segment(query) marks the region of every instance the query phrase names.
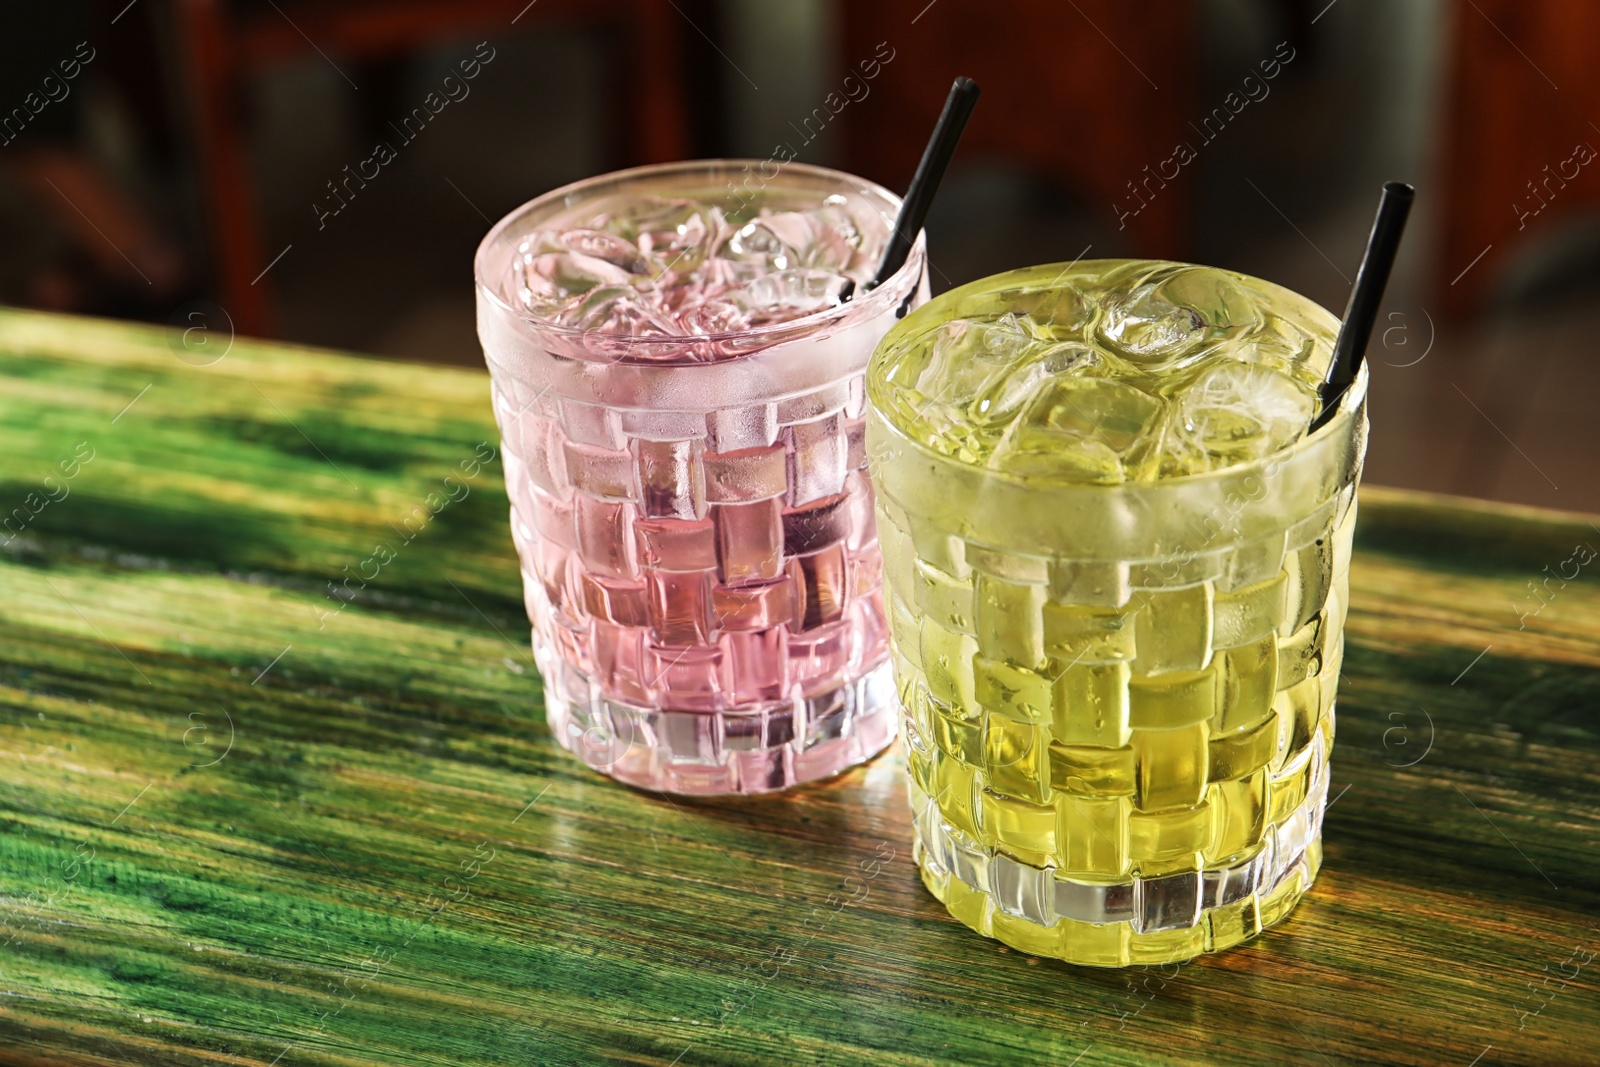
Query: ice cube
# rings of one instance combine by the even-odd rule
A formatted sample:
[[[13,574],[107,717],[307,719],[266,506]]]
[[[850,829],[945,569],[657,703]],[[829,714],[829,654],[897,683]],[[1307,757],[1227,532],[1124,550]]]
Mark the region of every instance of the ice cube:
[[[792,211],[774,213],[766,215],[752,225],[765,228],[777,238],[787,248],[797,251],[802,250],[810,244],[814,235],[815,227],[809,214],[805,212]]]
[[[1315,408],[1315,397],[1310,388],[1284,373],[1266,366],[1248,364],[1229,360],[1204,371],[1180,396],[1161,450],[1173,462],[1163,466],[1182,466],[1187,469],[1216,469],[1264,457],[1291,444],[1305,432]]]
[[[1107,483],[1144,476],[1157,451],[1166,403],[1130,384],[1100,378],[1054,378],[1041,390],[997,446],[992,463],[1000,469],[1023,473],[1048,473],[1073,480]]]
[[[548,252],[537,254],[525,252],[520,258],[518,295],[525,308],[551,321],[566,322],[571,310],[585,299],[585,295],[599,289],[626,288],[634,275],[616,264],[579,252]]]
[[[1067,342],[1050,346],[1025,357],[988,385],[969,405],[969,416],[977,422],[991,425],[1008,423],[1018,414],[1052,381],[1058,378],[1090,372],[1104,363],[1105,357],[1098,351],[1082,343]]]
[[[636,242],[644,235],[680,234],[698,218],[702,221],[695,225],[704,225],[703,215],[709,210],[720,212],[715,206],[698,203],[692,200],[643,196],[625,200],[608,214],[596,219],[593,228],[598,228]]]
[[[751,327],[750,313],[746,307],[718,296],[709,299],[683,313],[680,317],[689,333],[709,335],[740,332]]]
[[[971,401],[1021,359],[1025,353],[1044,347],[1025,330],[1014,315],[1006,315],[992,322],[981,322],[959,319],[942,324],[933,340],[927,363],[917,378],[915,388],[927,398],[941,403],[963,405]]]
[[[839,206],[826,205],[814,211],[779,212],[762,216],[733,231],[719,250],[719,255],[737,262],[758,264],[773,271],[806,268],[842,273],[854,265],[862,239],[859,228],[848,213]]]
[[[585,293],[599,286],[626,285],[631,279],[630,273],[613,263],[579,252],[549,253],[533,257],[529,265],[529,288],[537,291],[535,279],[555,295],[567,296]]]
[[[739,261],[756,263],[765,268],[782,270],[792,265],[793,249],[773,226],[773,218],[769,217],[752,221],[733,232],[719,250],[721,256]]]
[[[1151,436],[1159,424],[1165,406],[1162,401],[1132,385],[1112,380],[1082,378],[1059,380],[1037,398],[1024,417],[1028,425],[1045,427],[1058,432],[1101,440],[1120,455]]]
[[[728,333],[795,319],[838,305],[844,288],[850,279],[843,275],[821,270],[793,269],[768,274],[752,271],[741,274],[733,272],[705,272],[716,275],[696,290],[703,298],[693,306],[668,311],[683,322],[688,332],[707,334]],[[671,292],[682,297],[690,290],[681,284]]]
[[[995,452],[990,462],[993,468],[1013,474],[1046,477],[1093,484],[1117,484],[1126,480],[1122,457],[1102,441],[1033,427],[1019,427]]]
[[[802,253],[803,264],[811,268],[843,272],[862,266],[858,261],[864,238],[861,228],[843,205],[826,204],[811,214],[814,230],[810,244]]]
[[[576,229],[559,234],[556,239],[560,246],[572,252],[610,263],[631,274],[644,273],[646,265],[637,245],[615,234],[600,230]]]
[[[1126,297],[1111,304],[1099,328],[1102,339],[1118,353],[1151,369],[1186,366],[1204,354],[1207,342],[1255,329],[1261,322],[1255,303],[1240,285],[1222,271],[1204,267],[1181,267],[1155,274],[1139,285]]]
[[[1143,363],[1178,357],[1203,338],[1203,325],[1197,313],[1191,309],[1175,305],[1157,295],[1153,288],[1141,288],[1124,300],[1111,305],[1100,330],[1105,340],[1129,358]]]
[[[998,364],[1008,364],[1014,361],[1028,350],[1036,347],[1036,338],[1028,329],[1028,323],[1011,312],[991,322],[982,325],[975,338],[980,342],[980,350],[975,353],[980,358]]]
[[[544,319],[613,336],[636,331],[645,336],[729,333],[775,322],[794,320],[837,304],[840,292],[850,280],[863,281],[880,248],[888,222],[842,194],[810,206],[802,197],[774,198],[753,219],[747,209],[731,224],[720,203],[686,198],[620,196],[576,210],[522,241],[511,281],[524,306]],[[604,321],[609,310],[617,314],[617,322]]]
[[[807,269],[789,269],[759,276],[740,289],[725,294],[724,301],[746,310],[752,324],[790,320],[838,305],[843,288],[849,279],[833,272]]]
[[[594,290],[566,309],[559,319],[563,324],[584,330],[615,337],[637,336],[646,337],[671,336],[682,332],[675,327],[672,317],[663,313],[650,292],[639,292],[624,286],[608,286]]]
[[[1157,476],[1163,479],[1206,473],[1212,469],[1212,460],[1203,447],[1190,435],[1183,432],[1181,412],[1175,410],[1170,414],[1162,439],[1156,464]]]
[[[1265,366],[1291,376],[1313,388],[1324,379],[1331,356],[1331,348],[1326,342],[1320,343],[1307,331],[1280,316],[1268,315],[1259,329],[1239,343],[1229,354],[1240,361]]]
[[[1052,341],[1086,340],[1088,328],[1092,321],[1096,302],[1070,283],[1062,283],[1057,287],[1006,290],[992,297],[980,297],[975,299],[1001,304],[1028,324],[1035,337]]]
[[[1208,267],[1184,267],[1157,283],[1157,289],[1165,299],[1194,311],[1206,327],[1242,331],[1253,329],[1261,324],[1260,296],[1247,290],[1226,272]]]
[[[728,226],[718,205],[697,204],[691,201],[674,201],[646,198],[609,219],[604,227],[607,231],[636,243],[646,260],[648,273],[660,276],[670,271],[679,275],[689,274],[700,267],[724,238]]]

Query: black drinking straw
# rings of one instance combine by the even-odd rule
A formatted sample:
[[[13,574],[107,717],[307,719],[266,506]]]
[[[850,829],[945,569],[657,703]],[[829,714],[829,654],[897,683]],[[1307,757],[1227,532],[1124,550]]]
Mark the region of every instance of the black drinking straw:
[[[1313,433],[1331,418],[1340,400],[1360,369],[1402,236],[1415,191],[1410,184],[1392,181],[1384,183],[1378,208],[1356,279],[1351,292],[1326,379],[1319,390],[1323,406],[1308,430]]]
[[[905,196],[876,275],[864,288],[871,290],[888,280],[903,266],[923,225],[935,194],[979,96],[979,87],[972,79],[962,76],[956,78],[939,119]]]

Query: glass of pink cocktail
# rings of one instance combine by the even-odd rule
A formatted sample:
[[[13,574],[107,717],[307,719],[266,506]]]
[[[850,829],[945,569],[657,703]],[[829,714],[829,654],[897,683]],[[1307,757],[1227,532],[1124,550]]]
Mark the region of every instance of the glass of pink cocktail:
[[[691,794],[762,792],[824,777],[872,757],[894,737],[896,701],[887,660],[879,557],[864,447],[864,370],[875,345],[906,310],[927,297],[922,246],[883,285],[868,289],[900,200],[876,185],[840,172],[792,163],[717,161],[654,166],[589,179],[539,197],[500,221],[481,244],[475,262],[479,331],[491,374],[516,543],[550,728],[558,741],[590,766],[637,787]]]

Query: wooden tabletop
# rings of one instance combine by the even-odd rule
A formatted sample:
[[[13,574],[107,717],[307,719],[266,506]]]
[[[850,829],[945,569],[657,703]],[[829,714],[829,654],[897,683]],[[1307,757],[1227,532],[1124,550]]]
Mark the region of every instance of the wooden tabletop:
[[[0,326],[0,744],[0,1063],[11,1064],[956,1064],[1571,1064],[1600,1062],[1600,728],[1600,530],[1585,517],[1363,490],[1323,873],[1291,919],[1243,947],[1181,967],[1089,971],[1011,953],[950,920],[914,875],[901,759],[893,753],[825,785],[758,801],[692,802],[623,789],[578,765],[546,734],[483,374],[390,364],[199,334],[30,314],[0,313]]]

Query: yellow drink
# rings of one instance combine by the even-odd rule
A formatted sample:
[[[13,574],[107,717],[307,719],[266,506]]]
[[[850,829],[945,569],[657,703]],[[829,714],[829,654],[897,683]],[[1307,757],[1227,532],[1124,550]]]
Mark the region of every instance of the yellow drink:
[[[1317,874],[1358,475],[1365,442],[1364,375],[1327,426],[1305,438],[1338,323],[1324,309],[1275,285],[1224,272],[1169,263],[1096,261],[1012,271],[944,294],[904,319],[880,345],[868,373],[869,443],[922,879],[960,921],[1023,951],[1094,965],[1169,962],[1238,943],[1288,913]]]

